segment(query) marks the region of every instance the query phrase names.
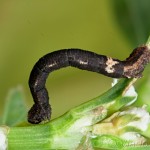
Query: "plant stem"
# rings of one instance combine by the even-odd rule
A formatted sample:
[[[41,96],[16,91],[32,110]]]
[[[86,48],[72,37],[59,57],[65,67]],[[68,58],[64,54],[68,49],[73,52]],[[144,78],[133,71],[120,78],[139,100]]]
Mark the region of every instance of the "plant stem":
[[[123,79],[117,84],[112,88],[102,95],[96,98],[77,107],[72,109],[68,112],[62,116],[47,123],[39,125],[23,127],[11,127],[8,134],[8,146],[9,150],[14,150],[18,149],[25,150],[35,150],[62,149],[75,149],[79,146],[79,142],[81,144],[82,139],[87,136],[90,131],[90,127],[94,124],[100,121],[105,118],[111,113],[121,108],[126,105],[132,100],[135,98],[133,97],[127,96],[125,101],[125,96],[123,95],[127,89],[131,84],[133,81],[133,79]],[[115,109],[111,106],[115,105],[117,104],[116,108]]]

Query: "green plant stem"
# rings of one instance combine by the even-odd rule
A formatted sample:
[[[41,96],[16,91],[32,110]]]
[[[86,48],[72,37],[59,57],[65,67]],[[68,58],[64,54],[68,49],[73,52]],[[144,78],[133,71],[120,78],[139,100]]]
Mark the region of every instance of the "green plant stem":
[[[14,127],[10,128],[10,130],[8,136],[8,149],[13,150],[20,149],[24,150],[31,149],[35,149],[39,150],[44,149],[49,149],[50,145],[50,136],[51,134],[49,125],[45,125],[47,124],[43,125],[23,127]]]
[[[107,117],[110,113],[114,112],[119,109],[126,105],[136,97],[124,96],[124,94],[128,87],[132,84],[133,80],[134,79],[122,79],[121,81],[112,88],[102,95],[96,98],[77,107],[72,109],[68,112],[62,116],[49,122],[48,123],[39,125],[23,127],[11,127],[8,134],[8,146],[9,150],[14,150],[18,149],[25,150],[35,150],[60,149],[75,149],[85,140],[81,140],[88,135],[88,134],[91,129],[90,126],[102,120]],[[115,109],[111,106],[113,106],[116,105]]]

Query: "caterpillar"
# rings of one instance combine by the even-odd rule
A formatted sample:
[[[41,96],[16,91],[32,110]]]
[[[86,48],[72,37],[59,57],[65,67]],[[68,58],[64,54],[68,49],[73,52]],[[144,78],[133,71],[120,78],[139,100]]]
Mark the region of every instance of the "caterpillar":
[[[31,72],[29,79],[29,85],[30,89],[34,102],[34,103],[31,109],[29,110],[28,115],[28,122],[32,123],[33,124],[37,124],[43,121],[50,120],[51,114],[51,106],[49,103],[49,99],[48,92],[45,85],[46,84],[46,80],[49,74],[50,73],[56,70],[69,66],[75,67],[80,69],[99,73],[109,77],[116,78],[140,78],[144,69],[145,65],[149,63],[150,61],[150,48],[147,46],[142,46],[133,50],[133,51],[127,59],[123,61],[102,55],[97,54],[93,52],[88,51],[79,49],[66,49],[55,51],[44,56],[40,58],[34,66]]]

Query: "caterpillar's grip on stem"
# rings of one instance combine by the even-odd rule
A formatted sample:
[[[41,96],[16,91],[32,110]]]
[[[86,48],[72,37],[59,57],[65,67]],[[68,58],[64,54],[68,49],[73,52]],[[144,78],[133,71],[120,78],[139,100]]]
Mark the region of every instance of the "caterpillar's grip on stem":
[[[99,55],[95,53],[92,52],[79,49],[66,49],[53,52],[46,55],[39,59],[39,60],[35,65],[32,70],[30,75],[29,82],[30,89],[35,103],[30,110],[28,114],[28,120],[30,123],[37,124],[43,121],[45,121],[50,120],[51,114],[51,105],[49,104],[49,100],[48,93],[45,86],[47,77],[52,71],[69,66],[75,67],[84,70],[86,70],[99,73],[105,75],[109,77],[118,78],[138,78],[142,76],[142,73],[146,64],[149,63],[150,59],[150,50],[148,46],[142,46],[137,48],[136,48],[126,60],[122,61],[108,57],[103,55]]]

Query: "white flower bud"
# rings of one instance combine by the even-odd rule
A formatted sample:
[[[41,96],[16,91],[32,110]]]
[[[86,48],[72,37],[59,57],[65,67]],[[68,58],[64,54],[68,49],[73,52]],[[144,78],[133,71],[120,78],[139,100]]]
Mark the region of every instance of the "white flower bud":
[[[130,141],[129,145],[143,145],[146,141],[146,139],[142,136],[139,134],[135,132],[128,132],[124,133],[122,136],[121,134],[121,138],[123,138],[125,140]]]
[[[148,112],[144,109],[144,107],[141,108],[141,107],[138,108],[136,107],[133,108],[122,112],[118,115],[120,116],[129,114],[130,115],[135,115],[135,117],[139,118],[137,119],[132,121],[127,124],[127,126],[131,126],[137,128],[142,131],[146,131],[150,122],[150,116]]]

